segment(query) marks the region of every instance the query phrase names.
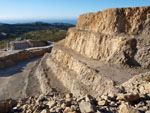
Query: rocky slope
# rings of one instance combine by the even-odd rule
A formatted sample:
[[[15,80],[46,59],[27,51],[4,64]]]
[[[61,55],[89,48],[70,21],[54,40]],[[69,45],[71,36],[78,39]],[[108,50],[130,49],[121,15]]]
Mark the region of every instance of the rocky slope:
[[[11,104],[11,112],[15,112],[33,113],[46,113],[53,112],[74,113],[78,112],[87,113],[93,112],[102,113],[114,112],[115,113],[149,113],[150,105],[150,74],[149,70],[150,62],[149,55],[150,43],[150,7],[139,7],[135,8],[119,8],[109,9],[95,13],[84,14],[80,16],[76,27],[69,29],[65,40],[53,44],[52,54],[46,53],[39,63],[30,74],[35,75],[39,81],[42,94],[41,96],[35,96],[23,99],[16,100],[17,104]],[[5,103],[10,103],[10,99],[1,106],[6,107]],[[62,95],[69,92],[72,94],[67,94],[65,98]]]

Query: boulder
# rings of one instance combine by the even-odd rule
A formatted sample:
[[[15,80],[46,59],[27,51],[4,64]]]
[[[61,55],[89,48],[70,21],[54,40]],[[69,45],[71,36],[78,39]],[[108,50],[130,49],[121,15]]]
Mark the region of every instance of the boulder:
[[[2,101],[0,101],[0,113],[7,113],[8,112],[17,104],[15,100],[9,99],[8,100]]]
[[[150,82],[146,84],[145,85],[145,91],[149,93],[150,93]]]
[[[45,109],[40,112],[42,113],[50,113],[50,111],[46,109]]]
[[[123,104],[121,105],[120,105],[119,109],[120,107],[119,112],[120,113],[141,113],[139,111],[133,108],[132,108],[128,105]]]
[[[102,101],[98,101],[98,105],[101,106],[102,106],[106,105],[107,101],[105,100],[100,100]]]
[[[125,94],[124,99],[126,100],[124,101],[130,102],[134,102],[139,100],[140,99],[140,95],[137,93],[138,94],[134,94],[130,93],[132,94]]]
[[[72,98],[73,94],[72,93],[68,93],[67,95],[66,93],[66,99],[68,99]]]
[[[47,104],[49,107],[50,108],[54,107],[56,104],[56,102],[54,101],[49,101]]]
[[[80,111],[83,113],[88,113],[96,111],[95,106],[93,105],[89,102],[81,101],[79,104]]]

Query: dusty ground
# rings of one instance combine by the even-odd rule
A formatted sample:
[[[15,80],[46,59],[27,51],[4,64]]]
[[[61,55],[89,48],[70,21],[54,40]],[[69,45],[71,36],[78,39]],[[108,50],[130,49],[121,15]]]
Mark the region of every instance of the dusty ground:
[[[36,58],[28,60],[19,63],[15,66],[8,68],[4,70],[0,70],[0,100],[9,98],[26,97],[28,92],[28,95],[32,94],[36,94],[40,93],[39,83],[37,79],[34,75],[29,74],[32,70],[35,65],[37,64],[40,59],[41,58]],[[30,90],[30,91],[27,90],[31,89]]]

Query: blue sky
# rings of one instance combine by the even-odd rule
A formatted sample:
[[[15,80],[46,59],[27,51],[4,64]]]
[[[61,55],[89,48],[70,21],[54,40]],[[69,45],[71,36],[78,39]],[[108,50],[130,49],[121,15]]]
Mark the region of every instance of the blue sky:
[[[150,0],[0,0],[0,20],[5,20],[5,19],[9,20],[18,19],[69,19],[76,18],[81,14],[90,12],[94,12],[102,10],[107,8],[122,7],[126,7],[145,6],[150,6]]]

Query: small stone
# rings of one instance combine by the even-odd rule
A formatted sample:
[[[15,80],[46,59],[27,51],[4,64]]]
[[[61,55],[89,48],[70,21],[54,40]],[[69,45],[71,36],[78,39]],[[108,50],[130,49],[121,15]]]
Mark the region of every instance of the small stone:
[[[111,101],[110,104],[112,106],[116,105],[117,104],[113,101]]]
[[[32,113],[32,110],[29,109],[25,112],[28,113]]]
[[[61,112],[62,108],[58,107],[57,109],[56,107],[56,112],[59,113]]]
[[[82,102],[80,101],[84,100],[84,97],[79,97],[78,99],[77,97],[77,102]]]
[[[13,107],[13,110],[17,110],[18,108],[17,107]]]
[[[149,110],[144,113],[150,113],[150,110]]]
[[[99,97],[96,98],[97,101],[101,101],[102,99]]]
[[[17,108],[21,107],[21,103],[18,103],[17,106]]]
[[[63,113],[68,113],[72,112],[71,108],[67,107],[66,107]]]
[[[80,111],[83,113],[87,113],[96,111],[96,107],[90,104],[92,103],[88,102],[82,101],[79,103]]]
[[[76,111],[77,110],[77,106],[73,105],[71,107],[72,111]]]
[[[101,106],[107,105],[106,104],[106,100],[100,100],[102,101],[98,101],[98,105]]]
[[[54,107],[56,104],[56,102],[54,101],[49,101],[47,104],[49,107],[50,108]]]
[[[113,93],[111,92],[107,95],[111,98],[116,98],[116,95]]]
[[[69,99],[73,97],[73,94],[72,93],[68,93],[67,95],[66,93],[66,99]]]
[[[66,106],[69,107],[67,106],[71,106],[72,102],[72,100],[68,99],[66,102]]]
[[[143,111],[149,110],[148,109],[148,107],[147,106],[143,106],[139,109]]]
[[[128,105],[123,104],[121,105],[120,105],[119,109],[119,113],[141,113],[139,111],[133,108],[132,108]]]
[[[44,111],[43,109],[41,113],[50,113],[50,111],[46,109],[44,109]]]
[[[102,95],[101,98],[105,100],[109,100],[109,97],[105,95]]]
[[[130,102],[134,102],[139,100],[140,99],[140,95],[137,93],[135,94],[126,94],[125,97],[125,101]]]
[[[144,86],[141,86],[139,89],[140,93],[145,94],[145,90]]]
[[[50,111],[50,113],[56,112],[55,109],[51,108]]]
[[[150,100],[147,100],[146,103],[147,106],[150,106]]]
[[[28,106],[27,105],[23,105],[22,109],[23,107],[23,109],[27,109]]]
[[[125,99],[125,95],[123,93],[119,93],[117,96],[117,100],[121,100],[121,101]]]
[[[66,104],[64,103],[60,106],[64,109],[66,106]]]
[[[96,113],[103,113],[101,111],[97,110]]]
[[[146,92],[150,93],[150,82],[147,84],[145,84],[145,88]]]
[[[91,95],[86,95],[85,98],[86,103],[87,102],[91,102],[92,98],[93,99]]]

